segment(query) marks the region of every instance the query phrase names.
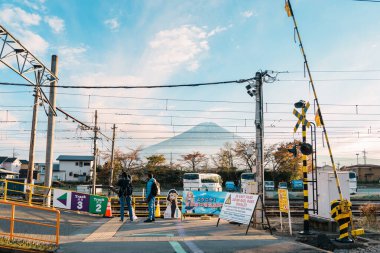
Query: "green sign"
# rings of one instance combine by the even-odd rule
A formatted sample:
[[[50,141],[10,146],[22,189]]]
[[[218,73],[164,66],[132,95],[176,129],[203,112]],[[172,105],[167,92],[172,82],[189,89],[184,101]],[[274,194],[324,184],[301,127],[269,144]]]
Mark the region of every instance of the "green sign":
[[[106,197],[98,196],[94,195],[90,195],[90,199],[89,210],[90,213],[99,214],[105,214],[107,206],[108,200],[108,198]]]

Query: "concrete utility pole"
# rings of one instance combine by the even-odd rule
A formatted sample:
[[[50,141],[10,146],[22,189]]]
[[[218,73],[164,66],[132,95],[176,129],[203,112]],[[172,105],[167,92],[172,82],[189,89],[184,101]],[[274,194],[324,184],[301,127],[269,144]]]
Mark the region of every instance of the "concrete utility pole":
[[[111,187],[113,182],[114,166],[114,153],[115,139],[115,135],[116,127],[114,123],[112,128],[113,132],[112,142],[111,155],[111,162],[110,167],[111,165],[111,170],[109,182],[109,186]]]
[[[48,120],[47,133],[46,156],[45,165],[45,171],[44,186],[51,188],[52,184],[53,164],[53,149],[54,141],[55,119],[54,112],[56,109],[55,96],[56,98],[56,80],[52,81],[54,82],[50,82],[50,89],[49,100],[53,108],[49,108]],[[55,55],[52,56],[51,70],[53,74],[57,77],[58,71],[58,57]],[[46,206],[50,207],[51,199],[51,192],[48,188],[45,193],[46,198],[44,200]]]
[[[97,145],[96,147],[97,135],[98,130],[97,123],[97,110],[95,110],[95,119],[94,136],[94,151],[93,156],[94,154],[93,171],[93,181],[92,194],[96,194],[96,180],[97,174],[96,170],[97,164],[97,158],[96,160],[97,154]]]
[[[357,166],[359,163],[358,158],[359,154],[360,153],[356,153],[357,159]]]
[[[256,139],[256,179],[258,186],[258,194],[261,195],[264,203],[264,194],[263,181],[264,177],[263,162],[264,158],[263,151],[264,125],[263,116],[263,91],[262,87],[263,83],[263,73],[257,71],[255,76],[256,100],[256,112],[255,117]],[[264,219],[263,214],[263,208],[262,203],[258,200],[257,206],[258,212],[256,212],[256,222],[261,222],[262,224]]]
[[[366,153],[365,148],[363,152],[362,150],[363,154],[364,164],[366,164],[366,163],[367,155],[366,157],[367,151]]]
[[[29,162],[28,166],[27,183],[32,185],[33,181],[34,161],[34,153],[35,145],[36,129],[37,125],[38,107],[39,89],[41,78],[41,71],[37,71],[37,84],[35,88],[34,100],[33,109],[32,123],[31,134],[30,142],[29,155]]]

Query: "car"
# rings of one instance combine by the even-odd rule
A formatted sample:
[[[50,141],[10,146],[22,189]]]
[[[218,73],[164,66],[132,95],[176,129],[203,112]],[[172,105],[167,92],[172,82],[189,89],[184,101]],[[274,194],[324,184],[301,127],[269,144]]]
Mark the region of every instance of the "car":
[[[303,180],[292,180],[291,182],[291,186],[293,191],[302,191],[303,189]]]
[[[228,181],[225,183],[225,187],[226,191],[230,192],[234,192],[236,191],[236,187],[234,182],[232,181]]]
[[[264,183],[264,187],[266,191],[274,191],[275,187],[274,186],[274,181],[265,181]]]
[[[279,182],[278,187],[280,189],[287,189],[287,182]]]

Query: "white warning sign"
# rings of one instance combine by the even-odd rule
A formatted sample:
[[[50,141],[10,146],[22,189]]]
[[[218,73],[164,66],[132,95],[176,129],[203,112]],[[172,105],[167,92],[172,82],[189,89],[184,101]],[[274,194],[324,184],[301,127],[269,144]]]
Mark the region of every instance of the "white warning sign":
[[[227,193],[224,202],[223,206],[220,213],[219,218],[226,220],[235,222],[243,224],[249,224],[258,200],[258,195],[249,194],[231,193]]]

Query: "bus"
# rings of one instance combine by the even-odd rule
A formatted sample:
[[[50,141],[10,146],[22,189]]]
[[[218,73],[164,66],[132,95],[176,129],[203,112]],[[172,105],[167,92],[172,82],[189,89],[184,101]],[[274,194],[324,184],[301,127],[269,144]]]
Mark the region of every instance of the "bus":
[[[222,179],[220,175],[212,173],[185,173],[183,176],[183,187],[184,191],[222,191]]]
[[[357,193],[357,177],[355,172],[353,171],[349,171],[349,190],[351,195],[352,195]]]
[[[246,173],[242,173],[240,177],[240,186],[241,192],[246,193],[254,193],[255,191],[256,174],[257,173],[248,172],[244,172]]]

